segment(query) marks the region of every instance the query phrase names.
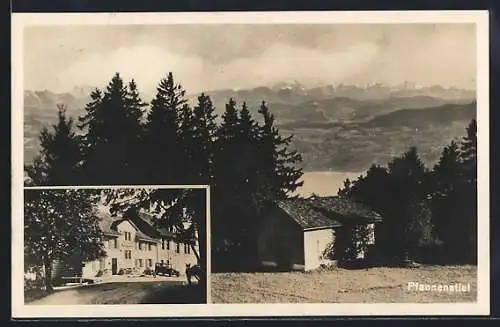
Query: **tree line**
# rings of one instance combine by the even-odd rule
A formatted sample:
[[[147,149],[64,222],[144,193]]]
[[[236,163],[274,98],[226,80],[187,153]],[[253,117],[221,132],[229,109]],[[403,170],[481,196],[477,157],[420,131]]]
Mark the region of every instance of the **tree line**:
[[[150,103],[143,102],[135,80],[126,83],[117,72],[105,88],[92,91],[83,115],[76,118],[67,116],[65,107],[58,107],[58,120],[53,126],[40,130],[40,152],[25,169],[28,185],[54,185],[58,186],[81,185],[211,185],[212,232],[213,270],[236,262],[232,259],[250,257],[253,253],[252,240],[255,236],[256,217],[266,201],[285,198],[303,184],[299,180],[302,175],[300,154],[290,149],[291,137],[282,137],[274,121],[274,117],[264,102],[260,105],[258,119],[253,118],[245,102],[238,105],[234,99],[229,100],[221,117],[217,116],[210,97],[204,94],[199,95],[194,106],[188,104],[185,90],[170,73],[159,82],[155,95]],[[134,192],[135,201],[129,202],[128,206],[143,207],[171,207],[162,214],[162,225],[183,224],[176,214],[185,207],[200,239],[200,252],[204,254],[205,227],[205,195],[191,190],[157,190],[146,197],[140,192]],[[117,206],[124,191],[110,191],[105,194],[108,203]]]
[[[344,187],[339,190],[339,195],[347,195],[369,206],[383,216],[384,222],[375,228],[376,246],[371,256],[377,261],[388,262],[415,259],[423,262],[444,263],[462,263],[476,264],[477,256],[477,123],[474,118],[466,128],[466,135],[459,141],[453,140],[443,149],[438,163],[431,169],[427,168],[420,158],[416,147],[412,147],[400,156],[390,161],[387,166],[372,165],[366,173],[355,180],[345,180]],[[367,230],[362,226],[354,230],[350,256],[355,256],[365,245]],[[355,249],[357,240],[360,245]]]

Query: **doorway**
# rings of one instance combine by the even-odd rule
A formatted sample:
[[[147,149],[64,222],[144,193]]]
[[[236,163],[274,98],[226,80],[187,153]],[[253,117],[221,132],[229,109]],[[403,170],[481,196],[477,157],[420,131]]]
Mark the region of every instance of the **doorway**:
[[[118,270],[117,263],[117,258],[112,258],[112,275],[116,275],[117,273],[117,268]]]

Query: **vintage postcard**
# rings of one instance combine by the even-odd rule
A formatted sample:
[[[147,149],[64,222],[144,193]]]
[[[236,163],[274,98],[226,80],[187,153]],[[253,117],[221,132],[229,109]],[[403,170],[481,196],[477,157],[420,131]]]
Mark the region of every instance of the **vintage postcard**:
[[[485,315],[489,313],[489,122],[488,13],[479,11],[436,12],[325,12],[14,14],[12,19],[13,95],[13,241],[12,296],[14,317],[169,317],[406,315]]]

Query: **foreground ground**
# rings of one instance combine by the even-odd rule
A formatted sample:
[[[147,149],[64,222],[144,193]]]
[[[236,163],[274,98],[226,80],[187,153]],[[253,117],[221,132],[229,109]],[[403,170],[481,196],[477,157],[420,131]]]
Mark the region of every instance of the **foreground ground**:
[[[119,282],[90,285],[72,289],[57,291],[42,298],[31,301],[26,297],[27,304],[32,305],[65,305],[94,304],[158,304],[206,303],[202,287],[195,285],[189,286],[182,282],[173,281],[167,282]]]
[[[276,273],[228,273],[212,274],[211,292],[212,296],[212,302],[219,303],[319,303],[325,302],[334,303],[351,303],[370,302],[387,303],[410,302],[416,303],[441,302],[471,302],[476,300],[476,281],[477,271],[476,266],[423,266],[419,268],[374,268],[354,270],[338,269],[327,271]],[[447,284],[460,283],[464,285],[470,284],[470,291],[463,292],[411,291],[407,289],[410,282],[416,282],[422,284]]]

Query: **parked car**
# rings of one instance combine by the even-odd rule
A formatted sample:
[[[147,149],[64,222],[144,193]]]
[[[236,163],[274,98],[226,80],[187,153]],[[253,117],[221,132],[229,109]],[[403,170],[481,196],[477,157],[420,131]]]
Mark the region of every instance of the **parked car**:
[[[168,277],[174,276],[178,277],[180,276],[180,272],[172,267],[170,264],[165,264],[157,263],[155,266],[155,274],[157,275],[170,276]]]
[[[152,269],[148,267],[143,271],[143,275],[148,276],[154,275],[154,272],[156,272]]]

